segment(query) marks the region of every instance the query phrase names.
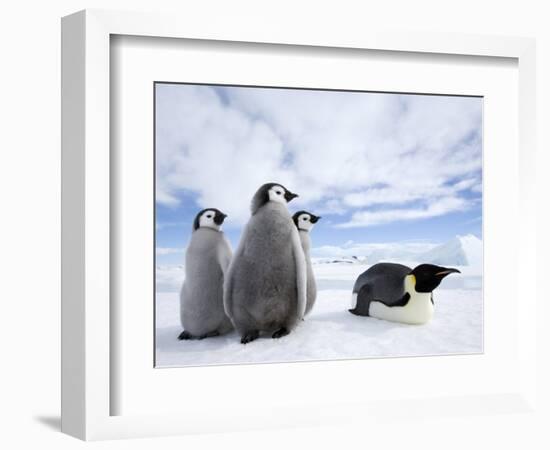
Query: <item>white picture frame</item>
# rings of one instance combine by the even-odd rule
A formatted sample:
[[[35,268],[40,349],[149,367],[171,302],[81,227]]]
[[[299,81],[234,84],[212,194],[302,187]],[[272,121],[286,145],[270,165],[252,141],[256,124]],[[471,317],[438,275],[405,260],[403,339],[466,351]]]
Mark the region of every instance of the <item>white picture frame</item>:
[[[62,25],[62,322],[62,431],[85,440],[154,436],[213,431],[229,431],[328,422],[336,417],[348,419],[379,415],[387,417],[402,416],[404,408],[411,415],[423,409],[428,402],[437,403],[440,414],[459,414],[497,413],[505,407],[519,413],[536,407],[536,287],[527,281],[535,269],[520,262],[536,260],[535,210],[532,179],[535,169],[535,45],[533,39],[519,38],[441,34],[425,34],[376,31],[313,34],[303,29],[279,29],[256,22],[235,28],[228,23],[217,23],[215,29],[194,21],[192,17],[175,17],[170,15],[87,10],[63,18]],[[230,421],[204,414],[186,415],[182,413],[113,415],[112,393],[117,387],[113,381],[110,368],[116,355],[111,351],[111,340],[116,324],[111,319],[110,297],[113,289],[110,267],[111,255],[111,184],[116,176],[110,169],[110,39],[112,35],[156,37],[265,44],[279,44],[331,48],[335,51],[350,49],[510,58],[517,60],[519,78],[518,121],[519,139],[519,180],[517,184],[517,210],[522,219],[512,245],[518,262],[516,283],[522,284],[522,307],[517,316],[517,346],[518,378],[513,390],[489,395],[481,392],[459,398],[445,397],[404,400],[397,415],[391,405],[396,400],[332,404],[330,411],[319,412],[321,404],[277,405],[277,409],[285,413],[273,418],[268,410],[251,414],[241,410]]]

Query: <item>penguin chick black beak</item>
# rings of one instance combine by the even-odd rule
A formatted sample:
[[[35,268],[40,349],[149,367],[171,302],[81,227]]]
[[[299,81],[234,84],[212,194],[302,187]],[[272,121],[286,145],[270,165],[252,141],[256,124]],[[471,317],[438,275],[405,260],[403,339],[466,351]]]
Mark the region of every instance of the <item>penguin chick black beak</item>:
[[[222,225],[224,221],[227,216],[226,214],[219,212],[215,213],[214,222],[217,225]]]
[[[323,217],[319,216],[310,215],[311,217],[310,221],[314,224],[318,222],[318,220],[322,218]]]
[[[284,196],[284,197],[287,202],[287,203],[291,201],[295,198],[298,197],[298,194],[293,193],[287,190],[286,189]]]

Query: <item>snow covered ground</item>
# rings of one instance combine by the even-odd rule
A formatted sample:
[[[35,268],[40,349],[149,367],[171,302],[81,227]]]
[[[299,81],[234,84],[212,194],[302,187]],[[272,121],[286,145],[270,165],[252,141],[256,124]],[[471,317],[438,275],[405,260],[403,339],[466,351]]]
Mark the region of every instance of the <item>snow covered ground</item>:
[[[195,341],[180,341],[176,339],[181,330],[179,319],[179,301],[177,292],[158,292],[156,299],[156,363],[158,367],[244,363],[279,362],[378,357],[433,355],[465,353],[479,353],[483,351],[483,322],[481,277],[477,270],[467,267],[459,267],[464,275],[450,275],[434,293],[435,311],[433,320],[428,324],[416,326],[393,323],[367,317],[358,317],[349,313],[351,290],[357,276],[370,266],[362,263],[338,262],[314,265],[318,288],[317,302],[312,312],[291,334],[280,339],[265,337],[246,345],[241,345],[236,331],[224,336]]]

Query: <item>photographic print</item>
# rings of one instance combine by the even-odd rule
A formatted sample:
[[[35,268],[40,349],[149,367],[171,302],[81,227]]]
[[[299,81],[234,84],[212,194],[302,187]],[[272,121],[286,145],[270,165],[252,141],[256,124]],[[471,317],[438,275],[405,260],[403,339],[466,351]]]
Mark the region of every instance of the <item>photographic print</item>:
[[[155,132],[155,367],[171,367],[481,353],[483,349],[482,155],[483,97],[158,82],[154,84]]]

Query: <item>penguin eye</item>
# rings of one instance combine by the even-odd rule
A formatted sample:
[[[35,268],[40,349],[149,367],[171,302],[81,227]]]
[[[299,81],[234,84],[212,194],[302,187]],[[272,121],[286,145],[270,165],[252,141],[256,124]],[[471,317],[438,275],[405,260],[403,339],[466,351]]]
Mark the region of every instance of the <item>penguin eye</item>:
[[[280,191],[276,191],[277,195],[281,195],[282,192]]]
[[[212,218],[212,215],[210,214],[205,217],[209,218]]]
[[[303,219],[304,221],[308,221],[310,219],[308,217],[304,217]]]

